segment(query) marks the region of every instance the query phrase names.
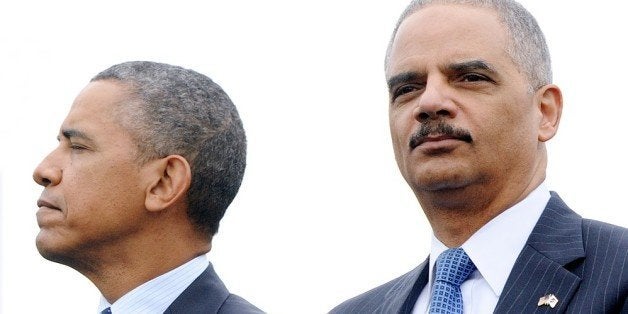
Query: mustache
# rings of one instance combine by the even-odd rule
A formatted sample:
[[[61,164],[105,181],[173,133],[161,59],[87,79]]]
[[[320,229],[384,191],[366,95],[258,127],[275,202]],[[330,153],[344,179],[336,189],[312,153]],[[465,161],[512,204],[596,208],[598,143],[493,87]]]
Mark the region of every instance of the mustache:
[[[465,129],[452,126],[443,122],[439,122],[438,124],[425,124],[421,125],[420,129],[415,133],[411,136],[409,143],[410,148],[413,149],[425,142],[427,137],[437,135],[443,135],[451,137],[469,143],[471,143],[473,140],[470,132]]]

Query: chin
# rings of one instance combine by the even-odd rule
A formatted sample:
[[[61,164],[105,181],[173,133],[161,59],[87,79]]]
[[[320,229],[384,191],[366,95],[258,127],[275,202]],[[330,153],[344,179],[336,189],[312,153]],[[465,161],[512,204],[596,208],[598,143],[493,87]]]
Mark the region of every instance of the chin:
[[[40,231],[36,239],[36,247],[41,256],[46,259],[50,261],[58,263],[72,267],[75,263],[76,258],[72,258],[72,254],[70,249],[64,247],[59,243],[58,243],[51,238],[46,236],[46,234]]]
[[[36,242],[36,246],[38,251],[40,255],[46,259],[54,262],[58,262],[63,259],[62,256],[65,255],[60,253],[58,248],[57,248],[48,241],[40,233],[37,237]]]
[[[470,177],[459,171],[451,171],[455,169],[446,169],[450,171],[436,172],[430,171],[430,173],[424,174],[418,174],[410,185],[414,188],[415,191],[442,192],[450,192],[463,189],[470,185],[473,181]]]

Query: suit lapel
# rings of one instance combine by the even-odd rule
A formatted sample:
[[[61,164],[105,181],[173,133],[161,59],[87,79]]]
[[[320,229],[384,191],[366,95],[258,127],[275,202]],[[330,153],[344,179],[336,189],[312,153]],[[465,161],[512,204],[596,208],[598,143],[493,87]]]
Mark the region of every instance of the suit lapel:
[[[186,313],[218,313],[218,311],[229,295],[228,291],[213,269],[211,262],[204,272],[184,290],[181,294],[167,309],[163,314]]]
[[[414,282],[414,285],[407,285],[401,292],[400,296],[399,301],[403,301],[402,305],[398,312],[402,314],[411,314],[415,304],[420,294],[423,289],[427,284],[429,279],[429,256],[424,262],[415,269],[416,273],[412,277],[410,282]]]
[[[373,294],[364,302],[355,307],[351,307],[350,310],[344,309],[337,313],[365,313],[380,314],[403,313],[411,313],[415,302],[423,287],[427,284],[429,264],[427,260],[416,268],[396,279],[367,293]]]
[[[552,196],[513,267],[497,305],[494,313],[529,313],[539,311],[546,311],[556,313],[563,313],[580,284],[580,277],[565,268],[567,264],[584,257],[584,252],[582,236],[582,218],[566,206],[556,193],[552,192]],[[538,306],[539,298],[549,294],[554,294],[559,300],[555,308],[547,306]]]

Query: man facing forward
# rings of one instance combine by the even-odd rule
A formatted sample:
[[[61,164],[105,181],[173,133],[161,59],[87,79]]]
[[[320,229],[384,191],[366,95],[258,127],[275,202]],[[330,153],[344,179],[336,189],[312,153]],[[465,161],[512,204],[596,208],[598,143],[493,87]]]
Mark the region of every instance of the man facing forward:
[[[397,163],[404,178],[413,190],[433,229],[430,257],[416,269],[390,282],[345,302],[331,312],[336,313],[531,313],[537,311],[615,313],[628,311],[626,300],[628,293],[628,231],[624,228],[581,218],[544,185],[547,161],[545,142],[555,136],[563,109],[561,91],[552,82],[549,53],[542,33],[533,17],[519,4],[510,0],[419,0],[412,2],[401,16],[387,52],[386,73],[390,97],[389,116],[391,135]]]
[[[220,220],[239,189],[245,168],[246,138],[237,110],[223,90],[207,77],[191,70],[165,64],[146,62],[130,62],[116,65],[98,74],[78,95],[60,129],[58,137],[59,146],[50,153],[34,171],[34,180],[45,188],[38,202],[37,223],[41,227],[35,242],[40,254],[47,259],[72,267],[92,281],[102,294],[100,310],[106,313],[255,313],[262,312],[237,295],[230,294],[205,257]]]

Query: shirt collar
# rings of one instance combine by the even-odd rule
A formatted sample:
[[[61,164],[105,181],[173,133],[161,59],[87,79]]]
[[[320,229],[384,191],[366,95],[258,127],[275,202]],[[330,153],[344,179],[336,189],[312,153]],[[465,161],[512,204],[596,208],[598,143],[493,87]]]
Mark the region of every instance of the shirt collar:
[[[490,221],[475,233],[461,246],[473,262],[480,274],[487,282],[497,297],[500,296],[510,273],[518,256],[541,215],[551,196],[546,186],[542,183],[525,198]],[[436,258],[448,248],[433,235],[429,263],[430,270],[429,275],[429,283],[427,287],[431,288],[433,281],[433,274]]]
[[[101,294],[98,310],[100,312],[110,306],[112,313],[163,313],[178,296],[208,267],[209,263],[205,255],[201,255],[174,269],[151,280],[139,286],[127,293],[111,305]]]

